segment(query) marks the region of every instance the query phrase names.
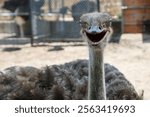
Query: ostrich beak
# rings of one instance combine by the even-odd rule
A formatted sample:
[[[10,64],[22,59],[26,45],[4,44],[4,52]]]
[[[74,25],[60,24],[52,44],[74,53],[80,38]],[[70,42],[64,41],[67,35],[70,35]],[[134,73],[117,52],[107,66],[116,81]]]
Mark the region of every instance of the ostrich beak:
[[[102,40],[106,38],[107,31],[108,32],[110,31],[106,29],[101,29],[100,27],[96,26],[92,26],[90,27],[86,30],[85,31],[86,35],[88,39],[88,42],[89,40],[92,44],[93,45],[98,45]]]

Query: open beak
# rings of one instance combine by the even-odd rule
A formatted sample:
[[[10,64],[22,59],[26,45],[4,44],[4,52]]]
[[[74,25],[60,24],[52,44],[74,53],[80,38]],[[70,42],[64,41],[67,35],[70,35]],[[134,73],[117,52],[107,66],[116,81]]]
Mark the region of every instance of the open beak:
[[[98,42],[100,42],[104,39],[106,34],[108,31],[109,30],[103,29],[99,28],[101,27],[95,26],[91,26],[91,28],[90,26],[88,30],[85,30],[86,34],[86,36],[87,36],[89,41],[92,42],[92,45],[96,45],[100,43]]]

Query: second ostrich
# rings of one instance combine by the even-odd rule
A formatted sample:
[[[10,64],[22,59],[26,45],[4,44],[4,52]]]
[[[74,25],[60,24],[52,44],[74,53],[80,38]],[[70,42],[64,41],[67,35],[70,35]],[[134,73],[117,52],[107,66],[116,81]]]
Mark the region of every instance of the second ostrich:
[[[43,69],[39,69],[31,67],[11,67],[6,69],[2,72],[0,72],[0,99],[55,99],[55,100],[59,99],[63,100],[64,99],[87,99],[94,100],[109,99],[113,100],[119,99],[123,100],[124,99],[143,99],[143,91],[141,95],[138,95],[132,84],[129,82],[119,70],[112,66],[108,64],[103,64],[103,55],[104,49],[108,40],[109,34],[111,33],[110,22],[111,17],[106,13],[89,13],[81,16],[80,21],[82,28],[81,32],[87,42],[89,49],[89,61],[85,60],[79,60],[63,64],[64,65],[55,65],[46,67]]]

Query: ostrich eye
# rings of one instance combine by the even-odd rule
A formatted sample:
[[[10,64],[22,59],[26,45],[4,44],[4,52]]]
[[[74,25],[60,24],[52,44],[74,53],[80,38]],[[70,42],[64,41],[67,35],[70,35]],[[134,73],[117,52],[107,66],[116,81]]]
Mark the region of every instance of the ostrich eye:
[[[88,27],[88,23],[86,22],[81,21],[79,22],[80,24],[83,28],[87,28]]]
[[[106,24],[104,22],[101,26],[102,28],[106,28]]]

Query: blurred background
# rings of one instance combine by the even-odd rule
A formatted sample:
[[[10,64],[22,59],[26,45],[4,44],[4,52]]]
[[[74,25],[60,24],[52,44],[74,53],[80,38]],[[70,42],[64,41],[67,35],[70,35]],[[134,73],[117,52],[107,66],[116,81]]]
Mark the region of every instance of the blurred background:
[[[10,36],[22,37],[20,38],[29,37],[32,45],[36,39],[48,38],[48,40],[58,41],[59,40],[68,40],[65,38],[74,38],[73,41],[79,41],[80,33],[80,27],[78,23],[80,16],[84,13],[92,12],[96,11],[107,12],[111,14],[113,18],[112,22],[112,26],[114,31],[112,41],[119,41],[119,35],[123,33],[150,33],[150,1],[148,0],[92,0],[0,0],[0,37],[7,36],[12,37]]]
[[[144,89],[145,93],[145,99],[150,99],[150,86],[150,68],[149,70],[150,63],[150,6],[150,0],[0,0],[0,70],[4,69],[11,66],[32,66],[40,68],[46,65],[61,64],[78,59],[88,59],[88,51],[85,43],[82,38],[80,34],[80,26],[78,22],[79,18],[82,14],[96,11],[101,12],[107,12],[113,16],[112,23],[113,33],[109,43],[106,49],[105,56],[105,61],[117,67],[120,71],[124,73],[126,77],[130,80],[137,90]]]

